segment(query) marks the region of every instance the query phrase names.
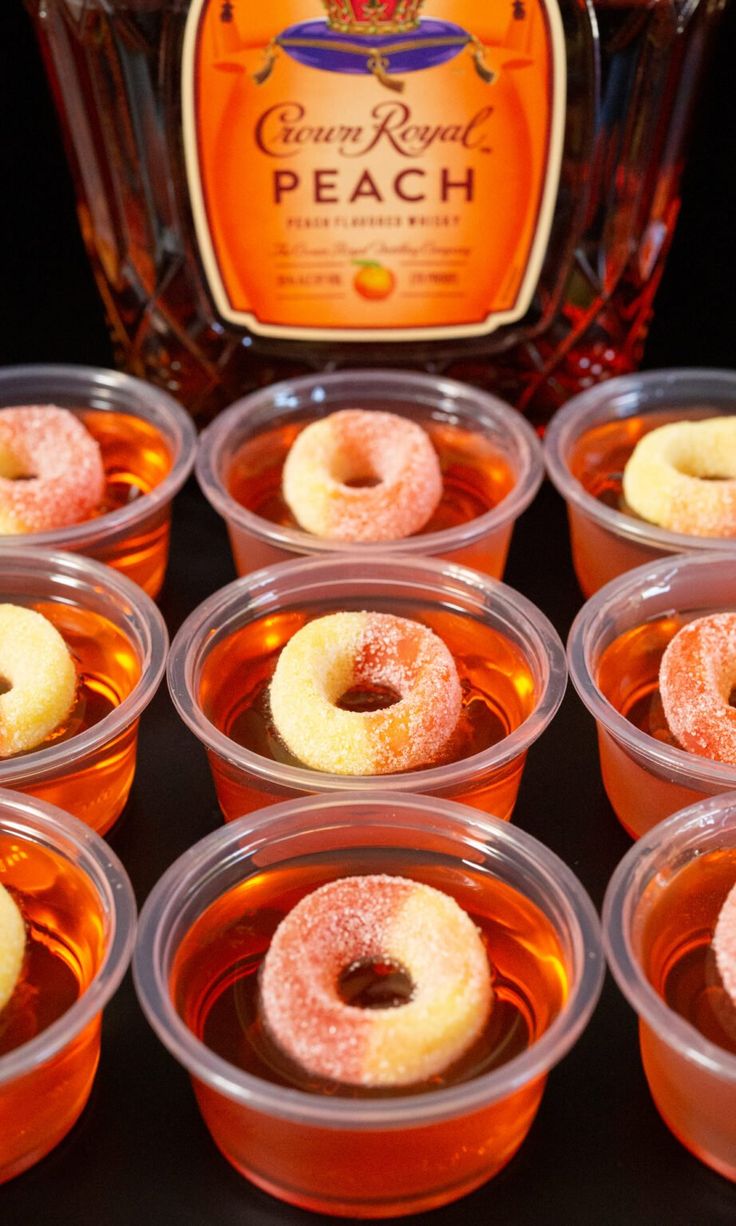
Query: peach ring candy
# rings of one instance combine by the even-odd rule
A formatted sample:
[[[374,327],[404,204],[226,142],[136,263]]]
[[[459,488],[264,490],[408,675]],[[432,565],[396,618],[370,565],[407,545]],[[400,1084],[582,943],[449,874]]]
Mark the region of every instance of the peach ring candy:
[[[372,612],[340,612],[312,620],[295,633],[281,651],[270,687],[271,712],[278,732],[293,755],[312,769],[344,775],[366,775],[399,772],[436,761],[456,727],[461,709],[461,687],[452,655],[442,640],[430,629],[417,622],[387,614]],[[363,686],[385,687],[399,698],[394,704],[382,709],[362,712],[342,709],[338,704],[350,690]]]
[[[99,506],[105,490],[105,474],[99,445],[76,416],[67,410],[50,405],[7,408],[0,411],[0,533],[16,534],[51,530],[79,522],[91,516]]]
[[[25,951],[26,936],[24,922],[19,908],[6,888],[0,883],[0,1013],[10,999],[21,972]]]
[[[309,424],[297,437],[290,450],[283,469],[282,485],[284,498],[301,527],[319,537],[359,542],[392,541],[415,534],[427,523],[442,497],[443,485],[439,461],[428,435],[419,425],[401,416],[378,410],[345,409]]]
[[[262,966],[261,1003],[265,1024],[276,1044],[308,1073],[339,1082],[369,1087],[411,1085],[443,1072],[471,1046],[486,1025],[492,1002],[490,967],[483,942],[472,920],[451,897],[430,886],[399,877],[378,875],[337,879],[302,898],[278,926]],[[408,1001],[381,1008],[364,1008],[345,1003],[338,991],[342,974],[379,963],[404,971],[412,983]]]
[[[706,537],[736,537],[736,415],[671,423],[649,432],[639,440],[625,467],[623,477],[623,494],[631,509],[646,520],[672,531]]]
[[[713,945],[717,967],[726,990],[732,1002],[736,1005],[736,885],[733,886],[727,897],[719,914],[714,934]]]
[[[736,681],[736,613],[722,613],[699,618],[683,626],[667,646],[660,664],[659,685],[664,711],[670,730],[686,750],[717,761],[736,764],[736,710],[730,704],[730,696]]]
[[[63,637],[48,619],[31,609],[10,604],[0,604],[0,674],[5,690],[0,696],[0,756],[4,757],[36,747],[67,717],[75,700],[77,678],[75,666]]]

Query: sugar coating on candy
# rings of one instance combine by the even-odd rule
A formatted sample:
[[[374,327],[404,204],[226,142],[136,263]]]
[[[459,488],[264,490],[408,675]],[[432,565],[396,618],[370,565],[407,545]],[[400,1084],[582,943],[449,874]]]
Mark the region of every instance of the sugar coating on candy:
[[[301,899],[277,928],[262,967],[260,989],[264,1024],[275,1043],[307,1073],[347,1084],[367,1086],[400,1086],[420,1082],[445,1070],[473,1044],[486,1025],[493,1001],[489,960],[478,928],[452,897],[432,887],[399,876],[373,875],[344,878],[325,885]],[[340,975],[354,964],[386,960],[405,969],[413,983],[409,1001],[384,1008],[366,1009],[343,1002],[338,991]]]
[[[726,990],[732,1002],[736,1005],[736,885],[733,886],[719,914],[714,933],[713,944],[718,970]]]
[[[331,539],[360,542],[392,541],[409,536],[424,528],[442,497],[443,485],[439,461],[428,435],[419,425],[398,415],[378,410],[345,409],[309,424],[298,436],[288,453],[283,472],[283,496],[300,526],[315,535]],[[350,481],[375,479],[375,485],[351,486]]]
[[[670,730],[687,751],[718,761],[736,765],[736,710],[730,704],[730,695],[736,683],[736,614],[722,613],[699,618],[682,627],[667,646],[660,663],[659,686],[664,711]]]
[[[313,769],[345,775],[387,774],[437,762],[456,727],[462,706],[461,686],[451,653],[439,636],[420,623],[388,614],[369,612],[341,612],[310,621],[293,635],[280,654],[270,688],[271,712],[278,732],[293,755]],[[341,709],[337,704],[349,690],[364,685],[387,687],[401,697],[394,705],[380,710],[360,712]]]
[[[75,666],[63,637],[47,618],[31,609],[10,604],[0,604],[0,675],[7,690],[0,695],[0,756],[4,757],[36,747],[67,718],[75,700],[77,677]]]
[[[675,532],[708,537],[736,537],[736,415],[671,423],[653,430],[639,440],[624,469],[623,492],[626,502],[641,518]]]
[[[24,922],[19,908],[6,888],[0,883],[0,1012],[4,1008],[12,995],[21,972],[25,953],[26,936]]]
[[[105,488],[105,474],[99,445],[76,416],[67,410],[52,405],[12,407],[0,410],[0,532],[8,535],[51,530],[79,522],[93,514],[102,500]]]

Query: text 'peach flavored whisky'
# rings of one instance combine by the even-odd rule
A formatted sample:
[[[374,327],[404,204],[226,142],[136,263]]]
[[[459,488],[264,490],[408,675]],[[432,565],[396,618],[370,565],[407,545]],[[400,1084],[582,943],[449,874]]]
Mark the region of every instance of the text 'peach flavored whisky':
[[[196,415],[207,416],[257,385],[324,368],[381,365],[423,368],[493,389],[540,422],[580,387],[636,365],[677,211],[682,145],[703,49],[718,6],[694,0],[425,0],[29,0],[68,139],[82,226],[122,363],[179,395]]]

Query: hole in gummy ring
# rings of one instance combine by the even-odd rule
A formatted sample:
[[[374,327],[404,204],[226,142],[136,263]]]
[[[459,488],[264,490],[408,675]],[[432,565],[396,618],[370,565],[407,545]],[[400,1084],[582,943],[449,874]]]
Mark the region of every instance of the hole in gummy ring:
[[[339,976],[337,987],[339,995],[344,1003],[354,1007],[369,1009],[390,1008],[406,1004],[410,1001],[414,988],[411,977],[401,965],[390,959],[375,957],[357,960],[349,965]]]
[[[370,475],[358,476],[352,477],[342,482],[343,485],[349,488],[359,489],[366,488],[374,488],[382,483],[380,478]]]
[[[363,682],[359,685],[353,686],[342,695],[336,704],[339,709],[348,711],[361,712],[377,711],[389,708],[401,700],[401,695],[391,687],[382,685]]]

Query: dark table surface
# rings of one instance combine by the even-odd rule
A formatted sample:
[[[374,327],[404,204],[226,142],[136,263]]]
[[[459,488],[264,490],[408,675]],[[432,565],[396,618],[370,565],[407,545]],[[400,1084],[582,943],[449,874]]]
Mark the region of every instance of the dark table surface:
[[[559,1223],[622,1226],[664,1222],[671,1226],[736,1223],[736,1188],[698,1163],[669,1135],[650,1101],[638,1058],[635,1018],[609,980],[598,1008],[579,1044],[552,1073],[538,1117],[520,1153],[496,1180],[457,1204],[414,1219],[449,1226],[480,1218],[523,1226],[555,1226]],[[102,1066],[89,1104],[71,1134],[53,1154],[0,1191],[0,1211],[8,1222],[76,1222],[128,1226],[146,1219],[186,1225],[308,1226],[316,1217],[281,1204],[249,1185],[220,1157],[199,1117],[186,1075],[154,1038],[139,1012],[129,977],[105,1014]],[[64,160],[29,25],[18,0],[5,0],[0,15],[0,147],[3,292],[0,296],[0,363],[59,360],[109,364],[111,350],[78,235]],[[736,7],[726,17],[707,79],[686,178],[683,212],[646,354],[646,365],[736,365],[736,314],[732,287],[736,250],[736,103],[732,63],[736,40]],[[571,690],[557,718],[529,755],[514,821],[552,847],[576,871],[599,906],[607,879],[630,843],[611,811],[600,783],[593,724]],[[142,719],[138,771],[129,804],[110,841],[128,869],[141,903],[168,863],[221,822],[203,751],[177,718],[164,687]],[[544,609],[564,637],[581,601],[569,560],[563,506],[547,485],[517,526],[505,579]],[[223,526],[190,482],[176,501],[171,566],[160,603],[172,634],[191,609],[234,575]]]

